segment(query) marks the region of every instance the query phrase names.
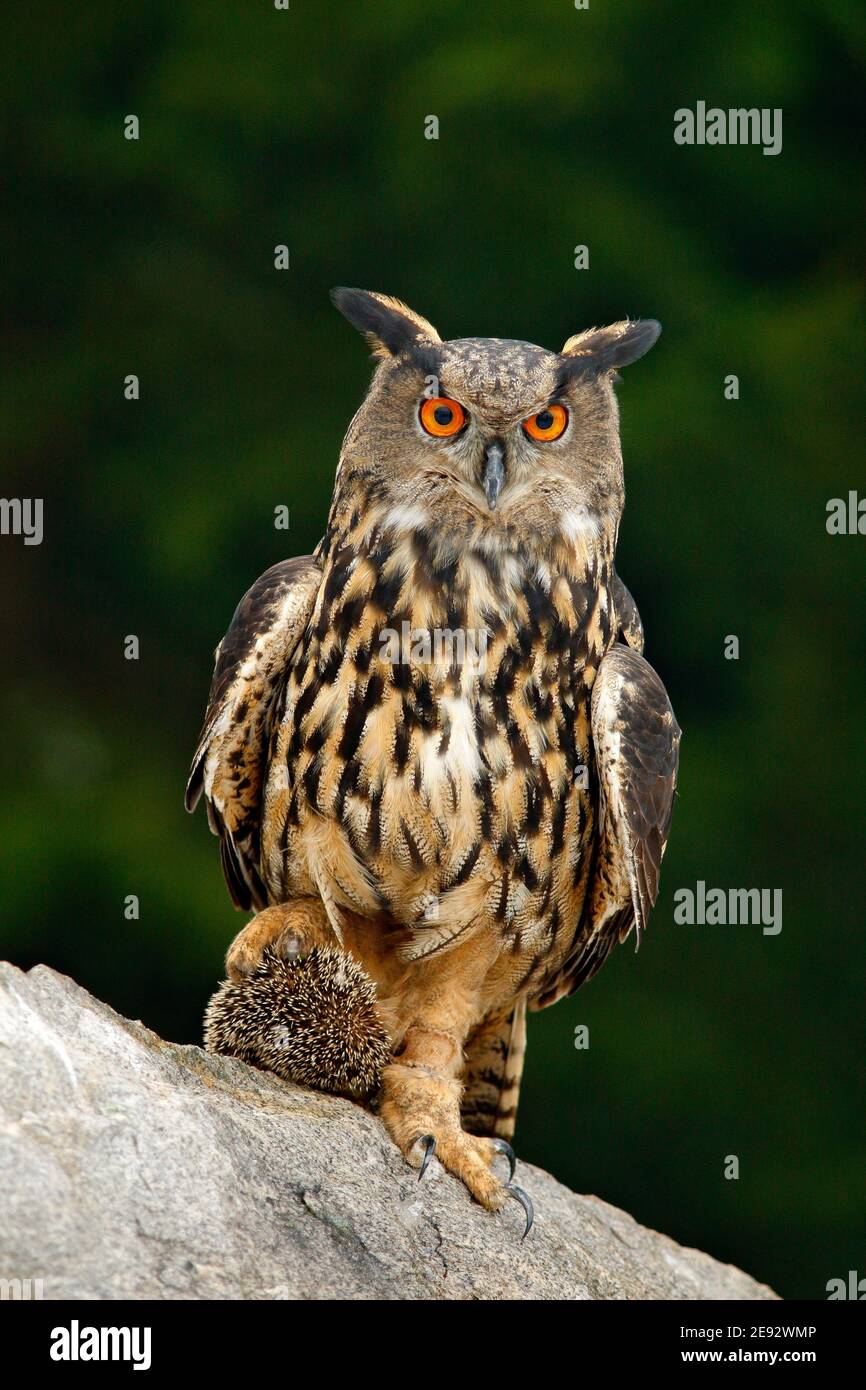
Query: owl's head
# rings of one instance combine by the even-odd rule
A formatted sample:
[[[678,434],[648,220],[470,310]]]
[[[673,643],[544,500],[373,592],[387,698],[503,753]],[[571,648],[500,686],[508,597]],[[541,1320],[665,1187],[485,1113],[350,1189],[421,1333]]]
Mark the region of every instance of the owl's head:
[[[341,288],[331,294],[335,305],[368,340],[379,363],[367,395],[346,434],[338,478],[338,497],[360,487],[374,500],[383,523],[398,528],[425,524],[450,533],[456,546],[466,536],[542,546],[561,540],[591,551],[601,544],[610,552],[615,541],[624,498],[618,410],[614,389],[618,369],[638,359],[656,342],[661,326],[653,320],[622,322],[574,335],[558,353],[522,341],[482,338],[442,340],[431,324],[399,301],[379,293]]]

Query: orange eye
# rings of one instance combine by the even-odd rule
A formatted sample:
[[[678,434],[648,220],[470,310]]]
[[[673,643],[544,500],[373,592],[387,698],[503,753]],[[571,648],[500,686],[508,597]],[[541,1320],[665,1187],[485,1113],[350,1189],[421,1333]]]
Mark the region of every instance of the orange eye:
[[[450,437],[456,435],[464,426],[466,419],[465,411],[459,403],[449,398],[437,397],[423,400],[419,413],[422,426],[428,434],[437,437]]]
[[[528,437],[534,440],[545,442],[558,439],[563,433],[568,423],[568,412],[564,406],[556,404],[551,404],[543,410],[523,421],[523,428]]]

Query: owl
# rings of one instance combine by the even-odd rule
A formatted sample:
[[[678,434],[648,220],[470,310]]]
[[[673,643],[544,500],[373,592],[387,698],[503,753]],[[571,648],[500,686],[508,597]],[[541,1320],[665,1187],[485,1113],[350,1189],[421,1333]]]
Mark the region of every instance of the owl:
[[[618,371],[646,353],[661,332],[656,321],[625,321],[573,335],[558,352],[510,339],[442,339],[430,323],[393,297],[339,288],[333,303],[368,340],[377,363],[370,387],[344,438],[325,535],[312,554],[273,565],[245,594],[217,651],[210,699],[187,790],[189,810],[203,792],[233,902],[255,914],[229,947],[226,974],[235,982],[254,975],[266,951],[293,960],[324,946],[349,953],[371,979],[390,1048],[376,1105],[406,1161],[423,1170],[433,1154],[490,1211],[515,1195],[532,1217],[530,1200],[514,1183],[513,1135],[526,1038],[526,1010],[547,1007],[591,979],[616,944],[643,931],[656,898],[675,794],[680,732],[662,682],[644,658],[642,620],[613,563],[625,495],[615,386]]]

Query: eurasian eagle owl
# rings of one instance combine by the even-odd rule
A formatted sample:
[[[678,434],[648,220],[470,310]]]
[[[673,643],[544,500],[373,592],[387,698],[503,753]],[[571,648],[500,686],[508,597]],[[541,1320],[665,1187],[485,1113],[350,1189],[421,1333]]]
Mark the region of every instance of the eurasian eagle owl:
[[[237,980],[254,971],[266,947],[292,955],[324,943],[351,952],[374,982],[391,1049],[377,1106],[390,1134],[410,1163],[425,1166],[432,1152],[490,1210],[521,1190],[498,1178],[492,1162],[513,1134],[525,1041],[525,1011],[551,1004],[591,978],[616,943],[643,929],[656,898],[676,783],[679,731],[664,687],[643,656],[642,621],[613,564],[624,494],[615,373],[647,352],[661,331],[654,321],[622,322],[570,338],[559,353],[511,339],[441,339],[429,322],[382,293],[335,290],[335,306],[368,338],[378,363],[369,391],[346,433],[325,535],[312,555],[275,564],[247,591],[218,650],[210,701],[186,796],[191,809],[203,788],[230,892],[237,906],[257,912],[228,949],[227,974]]]

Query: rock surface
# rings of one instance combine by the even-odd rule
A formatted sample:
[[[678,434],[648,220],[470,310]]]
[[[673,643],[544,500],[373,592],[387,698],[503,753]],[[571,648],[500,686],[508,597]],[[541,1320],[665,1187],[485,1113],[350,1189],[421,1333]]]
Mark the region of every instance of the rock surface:
[[[521,1163],[518,1178],[536,1202],[536,1227],[522,1243],[523,1214],[515,1202],[493,1217],[474,1204],[462,1186],[433,1162],[423,1182],[406,1166],[375,1116],[347,1101],[294,1087],[238,1062],[163,1041],[139,1023],[126,1020],[70,980],[42,966],[26,974],[6,964],[0,969],[0,1279],[43,1279],[44,1298],[371,1299],[770,1299],[776,1295],[740,1271],[640,1226],[629,1216],[594,1197],[575,1195],[542,1171]]]

